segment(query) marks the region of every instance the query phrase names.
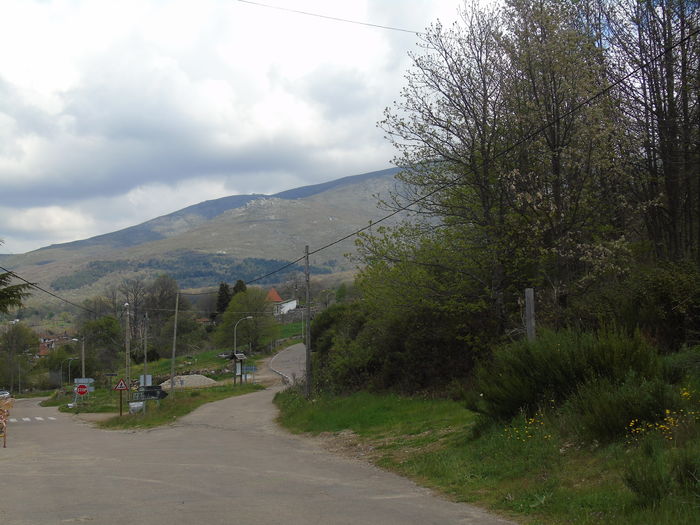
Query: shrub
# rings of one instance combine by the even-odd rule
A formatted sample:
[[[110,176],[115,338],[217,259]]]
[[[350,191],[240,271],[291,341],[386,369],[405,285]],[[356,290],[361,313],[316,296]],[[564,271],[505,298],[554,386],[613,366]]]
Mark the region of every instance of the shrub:
[[[638,503],[644,506],[657,506],[660,501],[670,494],[673,481],[665,461],[661,445],[654,439],[647,441],[642,449],[633,454],[623,475],[624,484],[637,496]]]
[[[678,352],[664,356],[663,361],[664,376],[670,382],[676,384],[681,382],[687,377],[700,377],[700,347],[696,346],[691,348],[685,348]]]
[[[581,438],[587,441],[610,442],[640,428],[639,422],[650,424],[664,420],[668,408],[677,406],[679,401],[675,390],[659,378],[649,379],[640,378],[636,373],[630,372],[627,378],[621,385],[608,378],[596,378],[580,386],[577,392],[565,403],[562,410],[568,431],[576,434]]]
[[[661,263],[655,266],[639,266],[633,269],[629,276],[621,283],[606,286],[586,295],[585,300],[573,308],[571,314],[588,326],[594,325],[601,319],[611,319],[630,334],[639,329],[665,352],[677,351],[691,339],[696,339],[700,329],[700,270],[695,262]]]
[[[629,337],[615,330],[600,330],[598,334],[582,333],[566,330],[558,332],[544,331],[536,341],[519,341],[497,349],[491,360],[476,368],[475,389],[482,399],[474,408],[497,419],[510,419],[521,411],[531,415],[540,407],[559,404],[578,390],[579,386],[595,379],[607,379],[614,384],[621,384],[632,370],[641,379],[652,379],[661,375],[661,363],[656,351],[637,334]]]
[[[676,450],[672,457],[671,464],[671,475],[678,486],[683,490],[694,494],[700,498],[700,448],[696,443],[695,446]]]

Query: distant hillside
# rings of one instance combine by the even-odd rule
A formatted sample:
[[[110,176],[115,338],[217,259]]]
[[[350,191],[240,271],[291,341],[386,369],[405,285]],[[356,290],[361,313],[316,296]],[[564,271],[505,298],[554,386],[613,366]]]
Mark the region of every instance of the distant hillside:
[[[342,178],[324,183],[284,191],[270,196],[261,194],[236,195],[205,201],[131,227],[114,232],[93,237],[88,239],[53,245],[39,249],[39,251],[55,248],[77,249],[95,246],[118,248],[134,246],[171,237],[188,231],[230,210],[244,207],[254,200],[272,198],[291,200],[303,199],[345,186],[353,186],[366,181],[396,174],[398,169],[392,168],[375,172]]]
[[[136,275],[148,279],[163,273],[171,275],[185,288],[217,286],[220,281],[251,280],[271,272],[303,256],[305,244],[313,251],[367,225],[370,221],[384,215],[377,207],[376,194],[385,197],[394,186],[397,169],[388,169],[289,190],[273,195],[238,195],[202,202],[129,228],[83,240],[49,246],[25,254],[2,257],[3,264],[24,277],[73,299],[80,299],[100,294],[108,287]],[[354,251],[354,239],[349,239],[311,256],[312,273],[323,274],[346,271],[354,266],[344,255]],[[302,265],[296,264],[260,283],[280,282],[303,270]]]

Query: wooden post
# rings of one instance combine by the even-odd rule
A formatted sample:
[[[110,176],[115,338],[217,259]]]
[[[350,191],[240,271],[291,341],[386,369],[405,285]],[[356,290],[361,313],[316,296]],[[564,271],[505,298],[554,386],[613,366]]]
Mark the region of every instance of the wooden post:
[[[525,291],[525,323],[526,333],[528,341],[534,341],[536,337],[535,326],[535,307],[534,288],[527,288]]]

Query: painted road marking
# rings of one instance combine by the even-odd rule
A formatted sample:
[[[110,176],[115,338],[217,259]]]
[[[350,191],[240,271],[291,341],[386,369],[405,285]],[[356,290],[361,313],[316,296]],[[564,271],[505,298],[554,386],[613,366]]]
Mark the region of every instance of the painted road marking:
[[[11,423],[28,422],[33,422],[32,418],[26,417],[22,417],[24,418],[10,418],[7,420]],[[35,415],[34,420],[38,422],[46,422],[45,418],[37,416],[36,417]],[[51,421],[57,421],[57,418],[53,417],[52,417],[47,418]]]

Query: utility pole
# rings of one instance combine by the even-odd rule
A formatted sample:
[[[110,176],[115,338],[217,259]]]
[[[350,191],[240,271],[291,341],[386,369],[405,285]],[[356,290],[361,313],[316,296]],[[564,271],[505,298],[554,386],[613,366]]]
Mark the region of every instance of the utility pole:
[[[81,377],[84,378],[86,377],[85,370],[85,336],[84,333],[81,339]]]
[[[128,388],[127,393],[127,402],[130,398],[131,387],[130,368],[130,321],[129,304],[128,302],[124,305],[126,309],[126,325],[125,348],[125,367],[126,383]]]
[[[305,251],[305,270],[306,292],[306,309],[307,313],[305,321],[306,323],[306,336],[305,340],[306,358],[306,371],[305,392],[306,398],[309,398],[311,394],[312,372],[311,359],[310,331],[311,308],[310,299],[310,285],[309,262],[309,246],[306,244]]]
[[[177,330],[177,326],[179,303],[179,296],[180,292],[178,291],[176,294],[175,313],[174,320],[173,343],[172,347],[171,366],[171,393],[174,393],[175,387],[175,362],[176,350]]]
[[[144,380],[144,384],[146,381],[147,370],[148,362],[147,355],[148,349],[147,351],[148,338],[147,334],[148,330],[148,315],[146,312],[145,316],[144,333],[143,339],[144,357],[144,366],[143,370]]]

